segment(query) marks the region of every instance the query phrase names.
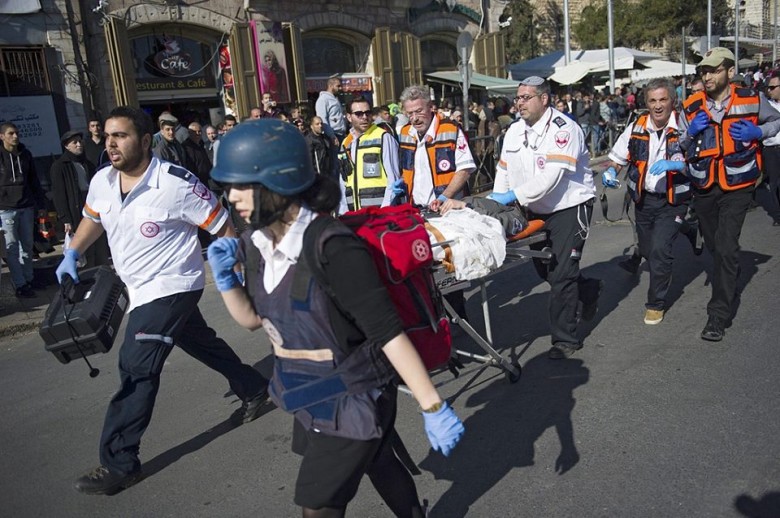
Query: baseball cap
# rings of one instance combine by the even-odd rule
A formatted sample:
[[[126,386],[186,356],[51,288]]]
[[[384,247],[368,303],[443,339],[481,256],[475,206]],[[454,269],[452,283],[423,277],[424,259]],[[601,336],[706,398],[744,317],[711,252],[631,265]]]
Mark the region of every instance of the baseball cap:
[[[717,67],[725,60],[735,61],[734,53],[725,47],[713,47],[706,52],[703,59],[697,64],[697,67],[707,66],[712,67]]]
[[[83,132],[74,130],[70,130],[62,134],[60,141],[63,147],[67,145],[70,141],[77,137],[83,138]]]
[[[537,87],[542,85],[545,83],[545,79],[541,77],[537,76],[530,76],[518,82],[520,86],[530,86]]]
[[[164,122],[168,124],[175,125],[179,123],[178,119],[173,115],[169,113],[163,113],[158,117],[158,121],[161,125]]]

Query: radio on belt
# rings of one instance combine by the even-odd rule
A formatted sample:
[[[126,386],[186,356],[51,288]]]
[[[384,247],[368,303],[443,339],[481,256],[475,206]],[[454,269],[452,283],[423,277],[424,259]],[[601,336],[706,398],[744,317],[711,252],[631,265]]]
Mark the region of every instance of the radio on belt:
[[[69,276],[62,286],[63,294],[55,297],[49,306],[38,331],[45,343],[46,350],[52,353],[61,363],[69,363],[72,359],[84,358],[87,363],[86,356],[107,352],[111,349],[129,301],[126,287],[110,267],[104,265],[79,272],[79,284],[73,284]],[[97,370],[90,367],[90,376],[97,376]]]

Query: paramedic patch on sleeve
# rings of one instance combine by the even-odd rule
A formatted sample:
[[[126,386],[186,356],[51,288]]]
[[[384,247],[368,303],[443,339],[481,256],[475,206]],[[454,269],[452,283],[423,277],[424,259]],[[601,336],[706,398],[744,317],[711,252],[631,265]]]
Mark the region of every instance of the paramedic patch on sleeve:
[[[555,134],[555,141],[556,145],[560,148],[564,148],[568,144],[570,137],[569,131],[560,131]]]
[[[556,116],[553,120],[554,123],[559,127],[563,127],[566,123],[566,122],[562,117],[558,116]]]

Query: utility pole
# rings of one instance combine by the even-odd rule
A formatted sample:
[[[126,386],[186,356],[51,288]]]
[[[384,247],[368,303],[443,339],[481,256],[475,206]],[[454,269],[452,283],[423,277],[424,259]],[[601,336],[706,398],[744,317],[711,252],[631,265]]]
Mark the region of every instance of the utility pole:
[[[739,72],[739,34],[740,12],[740,7],[741,1],[737,0],[735,2],[735,19],[734,42],[735,68],[735,73],[738,74]]]
[[[615,74],[614,51],[613,22],[613,4],[612,0],[607,0],[608,28],[608,56],[609,60],[610,94],[615,94]]]
[[[706,52],[706,51],[712,48],[712,0],[708,0],[707,9],[707,43],[706,48],[702,53],[703,56]]]
[[[564,26],[564,39],[565,51],[564,55],[565,59],[565,65],[568,65],[571,61],[570,29],[569,16],[569,4],[568,0],[564,0],[563,4]]]

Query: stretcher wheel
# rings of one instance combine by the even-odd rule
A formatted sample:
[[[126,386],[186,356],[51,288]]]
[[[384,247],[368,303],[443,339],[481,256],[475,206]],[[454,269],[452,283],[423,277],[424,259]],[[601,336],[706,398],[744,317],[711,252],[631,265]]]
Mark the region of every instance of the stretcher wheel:
[[[544,247],[541,251],[541,252],[550,254],[550,257],[546,259],[542,259],[541,262],[544,264],[548,264],[551,262],[552,258],[552,251],[550,247]]]
[[[505,375],[508,381],[513,384],[519,381],[522,375],[522,368],[517,360],[512,362],[512,366],[517,369],[517,374],[514,374],[510,371],[506,371]]]

